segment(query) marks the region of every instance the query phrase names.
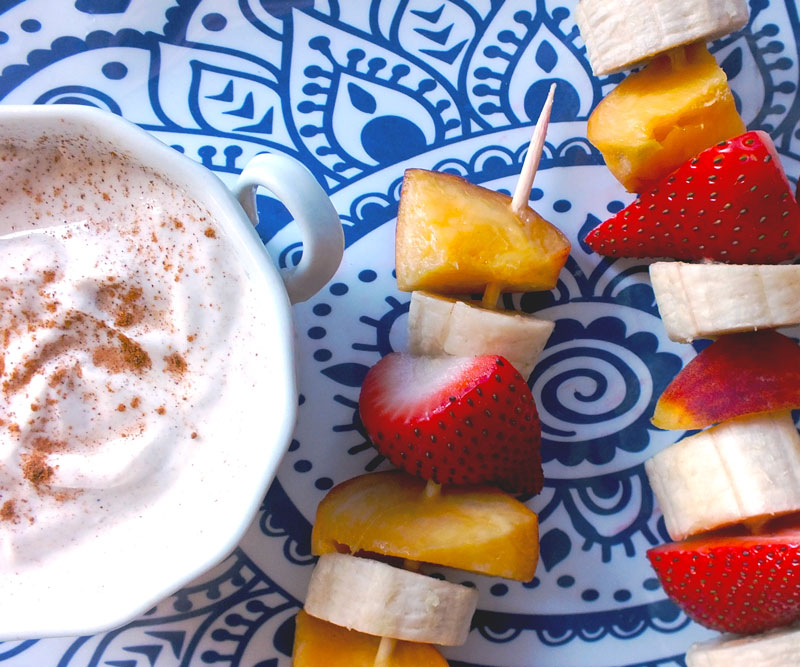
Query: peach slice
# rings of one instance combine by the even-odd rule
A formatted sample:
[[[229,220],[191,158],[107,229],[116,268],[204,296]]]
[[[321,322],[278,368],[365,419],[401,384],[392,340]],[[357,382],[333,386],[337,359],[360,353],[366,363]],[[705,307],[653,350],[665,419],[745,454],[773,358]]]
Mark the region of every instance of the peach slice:
[[[381,638],[350,630],[313,617],[302,610],[297,614],[293,654],[293,663],[294,667],[374,667]],[[447,667],[447,662],[435,647],[429,644],[401,641],[396,641],[390,655],[382,664],[388,667]]]
[[[657,402],[652,422],[656,426],[663,429],[687,430],[700,428],[748,414],[800,408],[800,347],[790,338],[771,330],[724,335],[699,353],[669,384]]]
[[[431,496],[425,494],[425,482],[402,471],[388,471],[359,476],[334,487],[319,505],[312,534],[312,550],[314,554],[368,552],[466,570],[472,572],[522,581],[532,580],[538,560],[538,524],[536,514],[511,495],[492,487],[442,487],[441,493]]]
[[[704,44],[696,43],[685,47],[680,47],[651,61],[644,69],[629,76],[603,100],[597,106],[588,120],[587,137],[601,152],[609,169],[628,191],[641,192],[697,154],[718,142],[744,133],[746,128],[735,107],[735,103],[726,76]]]
[[[490,282],[506,291],[552,290],[569,255],[570,243],[560,231],[527,206],[518,215],[512,211],[510,196],[475,185],[456,175],[411,168],[405,172],[397,221],[395,261],[398,287],[403,291],[427,290],[440,294],[481,293]]]

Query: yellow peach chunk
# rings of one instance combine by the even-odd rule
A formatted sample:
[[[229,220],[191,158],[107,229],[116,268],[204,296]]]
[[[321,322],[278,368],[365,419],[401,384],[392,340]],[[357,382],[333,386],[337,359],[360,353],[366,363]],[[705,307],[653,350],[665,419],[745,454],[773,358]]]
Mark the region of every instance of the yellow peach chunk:
[[[426,494],[424,481],[401,471],[389,471],[359,476],[334,487],[319,505],[312,534],[312,550],[314,554],[370,552],[521,581],[532,580],[538,560],[538,524],[536,514],[511,495],[493,487],[468,487],[444,486],[438,494]]]
[[[490,282],[507,291],[528,291],[553,289],[570,250],[570,243],[560,231],[527,206],[518,214],[511,210],[511,197],[473,184],[456,175],[411,168],[405,172],[397,222],[395,259],[398,287],[403,291],[426,290],[436,293],[464,294],[482,292]]]
[[[598,105],[589,118],[587,132],[588,139],[601,151],[609,169],[628,191],[641,192],[702,151],[718,142],[743,133],[746,128],[735,107],[735,103],[725,74],[703,43],[695,43],[672,51],[653,60],[641,71],[631,74]]]
[[[297,614],[292,665],[296,667],[375,667],[381,638],[347,629],[313,617],[302,610]],[[447,662],[433,645],[403,641],[395,641],[390,653],[386,656],[381,664],[386,667],[447,667]]]

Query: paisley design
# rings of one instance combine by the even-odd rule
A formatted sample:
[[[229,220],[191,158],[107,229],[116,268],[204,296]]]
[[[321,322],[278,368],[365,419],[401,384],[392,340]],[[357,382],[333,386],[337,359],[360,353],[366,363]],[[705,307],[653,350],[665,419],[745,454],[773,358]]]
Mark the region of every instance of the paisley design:
[[[347,0],[13,0],[0,3],[0,102],[8,104],[85,104],[100,107],[138,124],[231,183],[248,159],[263,151],[283,152],[304,161],[328,191],[344,223],[347,250],[341,269],[321,293],[294,308],[298,342],[299,418],[288,453],[244,540],[227,560],[123,628],[87,637],[0,642],[0,663],[11,665],[114,665],[124,667],[179,665],[255,665],[269,667],[289,665],[294,624],[315,559],[309,549],[316,505],[337,482],[388,466],[366,440],[358,413],[358,394],[365,372],[383,355],[406,348],[409,295],[398,291],[393,270],[393,234],[404,167],[411,166],[452,172],[496,190],[513,191],[535,120],[551,83],[556,83],[555,107],[530,203],[569,236],[574,248],[554,291],[503,296],[504,307],[555,320],[556,328],[529,380],[542,417],[546,485],[539,497],[523,499],[540,515],[541,558],[536,577],[525,584],[430,568],[432,574],[478,587],[482,601],[467,645],[444,651],[453,666],[486,667],[515,664],[660,667],[684,665],[683,653],[692,642],[711,636],[667,602],[643,553],[668,537],[643,469],[644,460],[682,435],[653,429],[648,419],[663,387],[700,347],[671,343],[663,333],[644,261],[599,258],[581,241],[586,231],[633,199],[612,178],[585,133],[588,114],[624,75],[593,78],[573,16],[576,0]],[[794,1],[752,0],[748,27],[710,45],[729,78],[740,111],[748,126],[771,132],[791,179],[800,177],[798,14]],[[296,266],[303,248],[287,209],[267,194],[258,196],[259,233],[280,269]]]
[[[259,654],[259,644],[266,643],[285,656],[291,653],[290,635],[283,627],[291,623],[300,603],[271,581],[242,551],[238,550],[205,578],[203,582],[180,591],[126,627],[103,635],[75,639],[64,653],[58,666],[101,664],[122,665],[159,664],[160,659],[169,664],[239,664],[249,656],[251,660]],[[186,627],[197,628],[190,633]]]

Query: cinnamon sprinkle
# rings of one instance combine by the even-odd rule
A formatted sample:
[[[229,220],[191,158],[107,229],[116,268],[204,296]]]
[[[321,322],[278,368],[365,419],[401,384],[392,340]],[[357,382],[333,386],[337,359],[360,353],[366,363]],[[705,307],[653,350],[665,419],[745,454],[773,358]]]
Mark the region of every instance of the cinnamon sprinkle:
[[[42,452],[36,452],[35,453],[21,457],[23,461],[22,468],[23,476],[35,486],[48,483],[51,479],[54,473],[54,469],[47,464],[46,457]]]
[[[108,345],[103,345],[96,348],[93,353],[92,358],[93,363],[97,366],[105,368],[111,373],[140,372],[150,369],[152,364],[149,354],[137,342],[119,332],[116,337],[120,343],[119,347]]]
[[[64,380],[67,373],[67,369],[62,367],[57,369],[50,377],[48,384],[51,388],[55,388],[61,384]]]
[[[33,440],[32,446],[34,451],[42,453],[51,453],[58,450],[62,450],[66,448],[67,444],[65,441],[59,441],[44,437],[38,437]]]
[[[151,360],[147,352],[136,342],[121,333],[117,335],[121,343],[122,354],[125,362],[134,370],[150,369],[151,365]]]
[[[167,365],[164,371],[181,377],[188,367],[187,363],[181,355],[177,353],[173,353],[163,358]]]
[[[11,522],[15,522],[19,519],[16,511],[15,502],[12,498],[4,502],[0,508],[0,520],[5,521]]]
[[[143,294],[142,288],[136,286],[128,288],[122,283],[112,279],[108,284],[100,286],[97,291],[96,304],[99,309],[114,316],[114,327],[129,327],[142,321],[146,315],[145,307],[139,302]]]
[[[76,343],[76,339],[72,336],[65,334],[58,339],[42,346],[37,355],[27,360],[23,365],[23,369],[21,373],[19,367],[15,368],[8,379],[3,382],[2,389],[5,394],[12,394],[25,387],[47,362],[57,357]],[[65,323],[65,328],[72,324],[72,320]]]
[[[120,311],[116,316],[113,324],[117,327],[128,327],[134,324],[134,314],[130,311]]]
[[[195,389],[190,373],[203,373],[207,359],[195,360],[191,348],[206,333],[186,333],[181,308],[174,306],[187,290],[193,299],[204,283],[214,288],[213,267],[226,256],[217,257],[216,240],[225,240],[210,218],[184,213],[183,200],[176,200],[182,210],[174,216],[158,208],[161,180],[150,180],[157,204],[141,198],[119,178],[109,181],[95,168],[105,163],[90,153],[79,154],[81,169],[69,165],[69,175],[78,179],[64,190],[30,180],[24,190],[37,198],[37,205],[22,201],[32,221],[56,217],[67,222],[89,220],[105,241],[106,232],[115,231],[108,239],[120,252],[98,254],[97,271],[71,275],[70,264],[32,256],[8,273],[8,285],[0,285],[0,407],[0,431],[14,448],[19,447],[13,471],[0,475],[0,531],[13,529],[1,522],[32,523],[39,503],[63,502],[84,493],[84,489],[64,491],[60,487],[61,476],[68,471],[56,461],[63,451],[82,455],[83,450],[103,445],[108,439],[130,438],[146,432],[152,422],[180,422],[196,443],[200,435],[182,420],[182,404]],[[55,241],[79,241],[85,232],[93,232],[88,223],[79,223],[70,231],[53,231]],[[125,225],[117,229],[114,209],[103,204],[123,193]],[[60,298],[61,289],[70,289],[78,283],[81,295],[74,306]],[[165,336],[154,338],[167,344],[157,354],[146,336],[163,331]],[[223,312],[224,304],[217,306],[212,295],[198,307],[215,307]],[[177,294],[170,278],[189,284]],[[17,180],[26,176],[15,176],[13,193],[22,191]],[[15,343],[18,337],[26,339],[24,349]],[[20,486],[20,493],[11,492],[11,483]],[[151,372],[160,365],[166,375]],[[91,512],[94,498],[86,500]],[[95,217],[93,208],[104,213]]]

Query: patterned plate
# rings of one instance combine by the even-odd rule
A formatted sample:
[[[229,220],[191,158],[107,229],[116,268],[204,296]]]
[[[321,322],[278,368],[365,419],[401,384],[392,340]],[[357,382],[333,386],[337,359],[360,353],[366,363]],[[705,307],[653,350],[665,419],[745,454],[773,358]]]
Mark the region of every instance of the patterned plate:
[[[646,548],[668,538],[643,472],[643,460],[681,435],[654,430],[648,423],[657,396],[695,349],[668,341],[658,318],[644,262],[599,259],[579,240],[590,227],[632,199],[613,180],[585,136],[587,114],[622,77],[593,78],[571,12],[576,0],[438,0],[47,0],[0,0],[0,99],[4,103],[86,103],[123,115],[230,181],[252,155],[268,149],[299,157],[328,189],[345,225],[347,248],[340,272],[317,297],[295,307],[301,404],[295,438],[248,534],[227,561],[123,628],[96,636],[0,643],[0,661],[12,665],[111,665],[121,667],[184,665],[240,665],[270,667],[289,664],[294,623],[314,561],[308,544],[316,504],[336,482],[387,466],[366,442],[355,413],[359,387],[367,368],[388,351],[404,348],[409,296],[397,290],[393,274],[393,232],[403,168],[413,166],[453,171],[494,189],[512,191],[532,127],[551,82],[557,84],[552,123],[532,198],[534,207],[568,234],[574,250],[554,292],[505,296],[505,306],[555,319],[557,327],[531,379],[544,427],[545,491],[528,502],[540,515],[542,554],[536,578],[527,585],[445,571],[445,576],[477,585],[482,599],[467,646],[444,651],[453,666],[680,666],[689,643],[710,635],[667,602],[643,556]],[[743,32],[715,43],[712,49],[727,73],[746,124],[771,132],[793,181],[800,173],[797,31],[800,21],[794,0],[751,0],[751,22]],[[296,264],[301,245],[285,210],[271,198],[260,198],[261,236],[282,268]]]

